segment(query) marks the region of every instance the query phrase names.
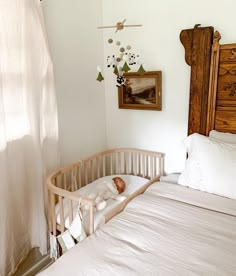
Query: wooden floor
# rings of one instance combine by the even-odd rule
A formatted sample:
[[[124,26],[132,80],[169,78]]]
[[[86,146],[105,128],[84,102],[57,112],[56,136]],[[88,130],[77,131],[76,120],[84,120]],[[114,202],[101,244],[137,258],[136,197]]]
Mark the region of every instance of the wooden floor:
[[[27,257],[20,265],[17,270],[12,276],[34,276],[34,275],[47,267],[52,264],[52,260],[50,259],[49,255],[46,255],[42,256],[39,251],[38,248],[35,248],[31,250],[27,256]]]

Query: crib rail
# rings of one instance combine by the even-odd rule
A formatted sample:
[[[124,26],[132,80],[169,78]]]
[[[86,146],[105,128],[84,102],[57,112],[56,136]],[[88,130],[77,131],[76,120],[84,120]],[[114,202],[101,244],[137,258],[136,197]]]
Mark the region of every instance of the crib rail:
[[[122,148],[117,148],[115,149],[109,149],[97,153],[68,166],[58,169],[47,178],[47,183],[49,194],[49,224],[50,230],[55,236],[59,230],[61,234],[66,230],[65,223],[65,198],[67,201],[67,210],[69,217],[69,224],[72,223],[74,214],[73,209],[75,204],[86,204],[89,208],[89,220],[90,224],[89,229],[90,235],[94,230],[93,200],[76,196],[73,192],[101,177],[112,175],[118,175],[123,174],[140,176],[149,179],[151,183],[158,180],[161,175],[163,175],[163,153],[156,152],[138,149]],[[59,203],[60,223],[57,223],[56,205],[58,206]]]

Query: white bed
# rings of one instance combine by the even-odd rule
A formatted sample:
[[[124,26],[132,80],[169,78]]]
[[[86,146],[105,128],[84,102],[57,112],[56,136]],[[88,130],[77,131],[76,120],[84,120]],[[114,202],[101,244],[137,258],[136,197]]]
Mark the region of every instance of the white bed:
[[[236,204],[235,200],[210,194],[174,184],[162,182],[153,184],[147,191],[130,202],[124,211],[112,219],[88,238],[67,252],[45,271],[39,276],[68,275],[162,275],[236,275]]]
[[[218,275],[227,276],[236,275],[236,191],[235,187],[236,175],[236,135],[232,135],[231,143],[225,142],[225,136],[228,140],[228,135],[222,135],[221,139],[212,136],[208,137],[195,133],[185,139],[188,155],[183,172],[179,175],[173,175],[166,177],[161,177],[161,182],[157,182],[148,187],[145,192],[130,201],[123,211],[105,224],[93,234],[66,253],[40,276],[73,275],[167,275]]]

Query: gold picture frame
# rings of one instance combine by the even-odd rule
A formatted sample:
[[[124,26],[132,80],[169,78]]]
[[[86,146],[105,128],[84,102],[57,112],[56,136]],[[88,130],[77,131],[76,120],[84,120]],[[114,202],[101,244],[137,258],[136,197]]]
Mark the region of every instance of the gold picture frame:
[[[162,71],[150,71],[143,73],[125,73],[124,76],[126,79],[125,85],[118,87],[118,100],[120,109],[126,109],[149,110],[162,110]]]

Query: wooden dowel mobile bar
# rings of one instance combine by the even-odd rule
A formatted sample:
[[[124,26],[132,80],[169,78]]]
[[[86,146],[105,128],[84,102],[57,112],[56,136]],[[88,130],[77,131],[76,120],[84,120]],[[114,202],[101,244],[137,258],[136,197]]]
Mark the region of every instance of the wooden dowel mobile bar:
[[[97,28],[99,29],[112,28],[116,28],[116,29],[115,33],[116,32],[120,30],[122,30],[126,27],[139,27],[143,26],[141,24],[129,25],[124,25],[124,24],[126,20],[125,18],[122,22],[117,22],[116,25],[108,26],[101,26]]]

